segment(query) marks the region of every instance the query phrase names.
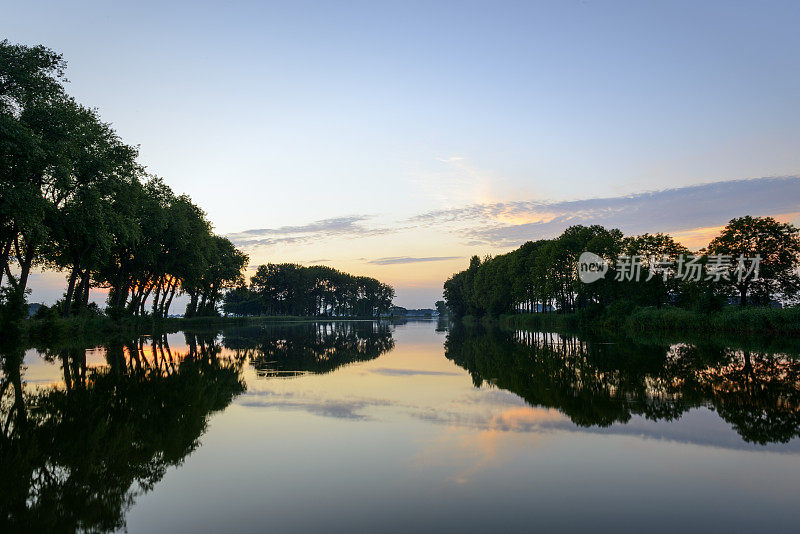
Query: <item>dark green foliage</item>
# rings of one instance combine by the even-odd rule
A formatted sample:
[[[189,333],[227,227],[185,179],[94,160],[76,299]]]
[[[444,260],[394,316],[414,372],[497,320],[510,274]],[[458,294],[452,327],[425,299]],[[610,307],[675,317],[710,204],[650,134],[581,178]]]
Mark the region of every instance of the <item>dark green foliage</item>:
[[[501,317],[499,323],[507,326],[537,328],[565,328],[580,330],[624,332],[629,335],[646,334],[702,334],[707,335],[717,333],[744,335],[779,335],[796,340],[800,335],[800,308],[738,307],[729,306],[716,311],[701,311],[670,306],[660,308],[652,307],[639,307],[628,301],[618,301],[603,309],[582,311],[566,314],[509,314]]]
[[[739,296],[741,306],[749,303],[766,304],[776,296],[785,300],[793,300],[800,290],[800,278],[797,271],[798,256],[800,256],[800,231],[791,224],[781,223],[770,217],[756,217],[746,216],[731,220],[719,236],[710,243],[708,250],[710,254],[724,254],[736,258],[740,256],[751,257],[757,254],[761,257],[759,278],[739,280],[731,273],[729,285]]]
[[[0,319],[5,326],[24,317],[29,274],[35,265],[67,272],[67,288],[57,311],[63,316],[94,313],[89,304],[90,288],[101,287],[109,290],[108,312],[112,317],[141,316],[166,317],[175,293],[186,292],[192,297],[187,315],[215,315],[223,292],[239,283],[248,258],[226,239],[215,235],[203,212],[186,196],[177,196],[158,178],[148,178],[137,161],[138,149],[124,144],[109,125],[101,121],[96,110],[81,105],[68,96],[63,88],[65,63],[60,55],[43,47],[29,47],[1,41],[0,50],[0,242]]]
[[[307,267],[289,263],[260,265],[251,279],[249,287],[241,285],[226,294],[222,308],[226,314],[239,315],[268,315],[374,317],[389,312],[394,294],[393,288],[373,278],[348,274],[326,266],[315,266]]]
[[[581,253],[588,250],[605,258],[609,263],[613,263],[622,251],[624,245],[622,233],[618,230],[609,230],[597,225],[588,227],[576,226],[569,228],[559,238],[526,243],[513,252],[495,257],[488,257],[482,261],[476,256],[472,258],[468,269],[452,276],[444,285],[444,296],[448,307],[455,316],[471,315],[479,317],[485,315],[494,317],[514,311],[536,312],[548,310],[569,311],[588,308],[594,303],[606,304],[617,298],[620,288],[607,279],[588,285],[577,281],[576,264]]]
[[[703,275],[699,280],[679,276],[677,260],[682,255],[688,259],[690,252],[667,234],[654,234],[626,237],[617,229],[608,230],[600,226],[572,226],[557,238],[526,243],[515,251],[481,261],[477,256],[472,258],[467,269],[452,276],[444,285],[444,295],[447,306],[455,316],[494,317],[511,313],[579,313],[582,318],[602,316],[625,319],[623,311],[643,307],[678,307],[703,313],[720,311],[729,303],[733,294],[738,294],[740,305],[755,304],[767,305],[776,298],[788,303],[794,302],[800,290],[800,278],[797,271],[800,260],[800,231],[791,225],[780,223],[770,218],[743,217],[731,221],[703,254],[697,253]],[[605,277],[592,283],[580,282],[577,269],[578,259],[582,252],[591,252],[603,258],[610,268]],[[637,257],[642,265],[639,281],[618,278],[615,272],[620,256]],[[712,255],[726,255],[731,262],[727,280],[712,280],[706,269]],[[752,258],[761,255],[759,278],[747,277],[739,282],[736,270],[738,257]],[[667,268],[655,263],[666,257],[674,263]]]
[[[735,308],[729,307],[715,313],[703,313],[675,308],[666,308],[659,310],[652,308],[637,309],[625,319],[625,328],[630,331],[658,330],[667,332],[676,331],[780,334],[796,336],[800,335],[800,307],[784,309],[759,307]]]

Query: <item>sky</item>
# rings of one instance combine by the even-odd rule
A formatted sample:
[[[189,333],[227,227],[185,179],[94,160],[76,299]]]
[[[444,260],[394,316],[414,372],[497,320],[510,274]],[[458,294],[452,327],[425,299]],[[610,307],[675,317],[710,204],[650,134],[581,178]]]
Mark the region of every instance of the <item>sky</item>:
[[[68,91],[81,103],[95,107],[127,143],[140,146],[140,161],[179,193],[188,193],[207,213],[217,232],[231,238],[251,256],[250,268],[266,262],[325,264],[393,284],[402,307],[432,307],[447,276],[467,266],[469,257],[504,253],[531,239],[555,236],[572,224],[602,224],[631,233],[668,231],[690,247],[702,247],[732,216],[769,215],[800,224],[800,2],[598,2],[594,1],[492,2],[9,2],[0,0],[0,37],[16,43],[43,44],[62,53],[68,62]],[[31,301],[54,301],[63,291],[63,273],[36,276]]]

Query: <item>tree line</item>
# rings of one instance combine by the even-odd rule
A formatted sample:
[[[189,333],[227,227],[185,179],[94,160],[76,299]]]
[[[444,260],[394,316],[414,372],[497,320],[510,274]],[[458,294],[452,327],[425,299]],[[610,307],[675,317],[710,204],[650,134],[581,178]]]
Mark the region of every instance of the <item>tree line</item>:
[[[100,119],[97,111],[78,103],[64,91],[66,63],[61,55],[43,46],[12,45],[6,40],[0,42],[0,251],[0,298],[5,320],[23,317],[30,273],[35,267],[67,272],[66,292],[57,309],[63,317],[88,310],[90,288],[102,288],[108,291],[108,313],[113,316],[167,316],[174,296],[182,291],[190,296],[186,316],[215,314],[224,291],[240,282],[248,258],[227,239],[215,234],[205,214],[188,196],[175,194],[160,178],[148,175],[137,161],[138,149],[123,143],[111,126]]]
[[[747,216],[731,220],[707,248],[693,254],[667,234],[648,234],[626,237],[619,229],[607,229],[601,226],[572,226],[556,238],[528,242],[513,252],[483,259],[473,255],[467,269],[451,276],[443,285],[446,305],[457,316],[494,316],[516,312],[569,312],[616,307],[669,305],[705,311],[716,309],[735,299],[742,305],[767,305],[775,298],[792,303],[800,292],[800,278],[797,274],[800,255],[800,232],[793,225],[779,222],[772,218]],[[580,255],[587,250],[606,260],[610,273],[593,283],[581,283],[577,267]],[[700,268],[700,277],[687,279],[679,276],[680,266],[659,261],[665,257],[674,258],[693,256]],[[637,258],[641,275],[639,280],[615,276],[614,272],[625,258]],[[739,277],[737,258],[751,258],[760,257],[758,276]],[[715,257],[728,259],[717,276],[707,276]]]
[[[222,308],[226,314],[247,316],[266,315],[363,317],[375,317],[388,312],[395,294],[393,287],[370,277],[351,275],[326,266],[304,266],[290,263],[270,264],[258,266],[247,287],[243,282],[225,295]]]

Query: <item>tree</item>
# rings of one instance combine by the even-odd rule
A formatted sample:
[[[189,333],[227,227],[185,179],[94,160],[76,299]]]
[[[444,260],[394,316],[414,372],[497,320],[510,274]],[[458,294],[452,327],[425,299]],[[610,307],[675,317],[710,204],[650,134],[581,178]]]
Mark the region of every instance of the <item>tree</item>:
[[[145,179],[142,167],[136,161],[138,149],[124,144],[109,125],[101,121],[98,112],[80,104],[66,94],[63,88],[65,63],[59,54],[43,47],[29,47],[0,42],[0,228],[0,296],[3,322],[23,318],[28,278],[34,264],[68,272],[66,291],[60,309],[65,316],[88,308],[90,287],[109,288],[108,309],[110,316],[145,315],[149,298],[153,317],[165,317],[175,294],[184,290],[191,295],[190,313],[214,313],[223,292],[239,283],[248,258],[223,237],[214,235],[204,213],[185,195],[177,196],[160,178]]]
[[[234,288],[243,282],[242,272],[249,260],[248,256],[237,249],[229,239],[219,236],[212,236],[212,260],[202,276],[201,283],[201,301],[197,312],[202,315],[217,315],[217,306],[225,290]]]
[[[251,279],[249,288],[240,286],[225,296],[223,308],[227,313],[258,315],[350,316],[375,317],[388,312],[395,294],[392,287],[373,278],[347,274],[326,266],[305,267],[297,264],[284,263],[260,265]]]
[[[668,235],[659,233],[625,237],[620,230],[594,226],[571,226],[555,239],[527,242],[512,252],[482,260],[473,255],[467,269],[451,276],[444,284],[444,301],[454,315],[495,316],[513,311],[528,312],[539,311],[574,312],[584,310],[602,310],[613,304],[619,311],[639,306],[656,306],[673,305],[704,311],[717,309],[724,305],[723,296],[732,289],[739,291],[742,305],[749,300],[764,305],[776,296],[788,302],[800,294],[800,278],[797,274],[800,255],[800,231],[791,225],[780,223],[771,218],[742,217],[731,221],[722,234],[711,243],[707,253],[723,255],[731,260],[727,275],[728,288],[709,278],[708,268],[711,259],[708,255],[696,254],[700,278],[682,277],[680,258],[689,256],[689,250]],[[592,252],[604,259],[612,273],[591,283],[583,283],[577,276],[577,261],[583,252]],[[613,274],[620,256],[634,257],[641,270],[634,280],[618,279]],[[738,277],[738,258],[752,258],[761,256],[759,277]]]
[[[684,285],[676,276],[674,263],[664,264],[666,260],[674,262],[681,254],[685,255],[689,253],[688,249],[674,240],[671,236],[662,233],[652,234],[647,233],[642,235],[623,238],[622,243],[624,253],[629,256],[636,256],[640,259],[642,266],[642,281],[630,281],[623,285],[623,298],[641,305],[660,307],[666,303],[677,300],[678,296]]]
[[[81,279],[75,301],[84,306],[88,300],[92,269],[109,253],[113,234],[122,230],[118,225],[127,223],[113,214],[113,197],[121,183],[127,183],[137,179],[139,168],[135,161],[137,150],[121,143],[115,132],[106,124],[100,121],[95,111],[84,108],[68,99],[46,110],[38,131],[47,132],[47,146],[59,153],[60,167],[44,178],[42,190],[45,209],[45,223],[48,238],[38,243],[28,238],[28,247],[39,246],[38,252],[46,263],[70,272],[63,313],[69,315],[77,280]],[[60,126],[51,132],[47,125],[56,121]]]
[[[50,103],[64,100],[63,86],[65,63],[61,55],[41,46],[12,45],[6,39],[0,42],[0,190],[4,193],[0,197],[0,287],[5,280],[8,284],[5,292],[6,304],[13,309],[9,315],[12,319],[22,314],[29,273],[36,256],[36,246],[47,236],[44,222],[45,210],[42,200],[41,179],[49,165],[56,169],[58,160],[42,146],[40,135],[29,119],[38,115],[34,110],[46,109]],[[12,274],[11,263],[17,264],[18,272]]]
[[[760,304],[767,304],[771,299],[778,297],[788,300],[794,299],[800,291],[800,280],[797,270],[800,259],[800,230],[789,223],[781,223],[770,217],[756,217],[746,216],[731,220],[719,235],[709,244],[708,253],[714,255],[727,255],[732,260],[728,275],[728,284],[738,292],[741,306],[747,305],[749,299]],[[758,278],[751,276],[740,278],[737,270],[739,259],[746,260],[760,255]]]

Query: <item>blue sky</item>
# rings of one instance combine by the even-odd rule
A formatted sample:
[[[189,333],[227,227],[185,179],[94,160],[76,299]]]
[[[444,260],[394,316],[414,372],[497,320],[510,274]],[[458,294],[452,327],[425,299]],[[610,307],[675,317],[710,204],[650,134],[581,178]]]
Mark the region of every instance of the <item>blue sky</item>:
[[[69,91],[82,103],[95,106],[128,143],[141,145],[141,161],[178,191],[188,193],[207,211],[218,232],[238,236],[267,231],[271,238],[247,245],[253,261],[321,261],[351,271],[376,276],[396,285],[400,305],[430,306],[447,275],[462,267],[470,254],[495,254],[568,225],[576,202],[627,197],[645,192],[687,188],[687,210],[671,227],[669,217],[654,217],[659,230],[689,232],[724,224],[731,209],[693,216],[692,202],[725,197],[730,208],[748,207],[745,191],[763,191],[753,210],[796,221],[800,201],[787,198],[785,181],[695,190],[697,184],[800,175],[800,2],[394,2],[57,3],[28,1],[3,4],[0,35],[14,42],[44,44],[63,53],[68,62]],[[464,218],[419,228],[420,215],[444,212]],[[477,206],[508,205],[525,202],[527,209],[482,211],[488,218],[468,218]],[[540,206],[552,204],[559,215],[552,219]]]

